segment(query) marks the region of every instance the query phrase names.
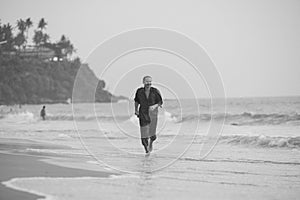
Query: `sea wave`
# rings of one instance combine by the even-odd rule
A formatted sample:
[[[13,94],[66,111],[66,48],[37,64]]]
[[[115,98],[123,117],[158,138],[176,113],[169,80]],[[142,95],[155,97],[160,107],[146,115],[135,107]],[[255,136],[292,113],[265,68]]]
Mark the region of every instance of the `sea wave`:
[[[271,114],[263,113],[255,113],[257,114],[247,112],[243,112],[243,113],[236,114],[224,113],[208,114],[204,113],[204,114],[195,115],[193,114],[181,117],[175,116],[178,120],[175,122],[180,123],[184,122],[201,121],[209,121],[212,119],[219,120],[221,121],[225,119],[225,123],[237,126],[248,125],[269,125],[267,124],[275,125],[289,123],[295,123],[297,126],[300,122],[300,114],[296,113],[289,114],[269,113]]]
[[[159,114],[166,120],[173,123],[200,122],[208,122],[212,119],[222,122],[225,118],[225,123],[236,126],[267,125],[278,125],[283,124],[296,125],[300,125],[300,114],[296,113],[285,114],[275,113],[255,113],[245,112],[236,114],[228,113],[227,114],[223,113],[209,114],[210,113],[196,114],[191,114],[180,116],[166,111]],[[132,116],[126,115],[97,115],[99,116],[91,115],[73,115],[72,113],[64,114],[55,114],[47,113],[46,119],[52,121],[69,121],[73,120],[82,121],[91,121],[97,119],[103,121],[125,121],[127,120],[135,123],[139,122],[137,117],[133,115]],[[19,122],[19,121],[32,122],[40,120],[40,117],[31,112],[27,111],[25,112],[4,114],[0,115],[0,120],[7,120]]]
[[[275,137],[260,135],[256,136],[242,135],[230,135],[226,136],[221,136],[219,140],[219,143],[237,145],[244,145],[252,147],[273,148],[300,148],[300,137]]]
[[[213,159],[204,159],[188,157],[184,157],[179,160],[189,161],[198,162],[222,162],[239,163],[256,164],[266,164],[283,165],[300,165],[300,162],[291,162],[277,161],[267,160],[249,159]],[[234,172],[232,173],[236,173],[238,172]]]
[[[112,121],[116,120],[117,121],[122,120],[126,120],[130,119],[130,116],[120,115],[112,116],[108,116],[102,115],[104,116],[87,115],[83,115],[63,114],[52,114],[48,113],[46,116],[46,120],[53,121],[71,121],[75,120],[82,121],[90,121],[95,120]],[[39,116],[34,114],[34,113],[27,111],[23,112],[15,113],[4,114],[0,115],[0,120],[5,120],[15,122],[35,122],[39,120],[41,120]]]
[[[165,138],[184,137],[188,139],[189,136],[191,140],[194,137],[198,138],[193,142],[196,144],[202,144],[205,140],[206,139],[211,139],[218,140],[218,144],[234,145],[238,145],[246,147],[263,148],[279,148],[296,149],[300,149],[300,136],[297,136],[291,137],[280,135],[282,136],[277,136],[255,135],[241,135],[243,134],[237,135],[222,135],[217,138],[209,138],[208,136],[202,135],[179,135],[170,133],[164,134],[166,133],[157,136],[160,137]]]
[[[58,121],[69,121],[73,120],[84,121],[101,120],[106,121],[123,120],[127,120],[131,117],[129,116],[118,116],[120,115],[114,116],[105,116],[85,115],[74,115],[74,116],[71,114],[64,114],[60,115],[47,115],[46,118],[47,120]]]
[[[4,120],[14,122],[36,122],[37,120],[37,118],[35,116],[32,112],[25,111],[25,112],[14,113],[2,114],[0,116],[0,120]]]

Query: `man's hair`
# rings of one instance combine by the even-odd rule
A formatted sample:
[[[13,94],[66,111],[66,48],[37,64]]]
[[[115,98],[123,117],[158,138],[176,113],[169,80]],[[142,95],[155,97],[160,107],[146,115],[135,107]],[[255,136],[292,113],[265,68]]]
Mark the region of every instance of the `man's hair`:
[[[146,78],[153,78],[151,76],[147,75],[148,76],[144,76],[142,80],[144,82]]]

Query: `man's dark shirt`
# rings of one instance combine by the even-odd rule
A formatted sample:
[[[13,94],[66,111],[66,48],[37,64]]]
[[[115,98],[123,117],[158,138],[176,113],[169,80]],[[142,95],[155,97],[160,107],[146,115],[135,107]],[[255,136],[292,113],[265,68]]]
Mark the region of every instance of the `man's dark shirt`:
[[[42,109],[40,113],[41,118],[42,117],[45,117],[46,114],[45,109]]]
[[[149,114],[149,107],[155,104],[161,104],[163,103],[162,98],[160,94],[159,90],[153,87],[150,87],[150,90],[148,98],[146,96],[145,89],[146,88],[142,87],[137,89],[135,96],[134,101],[140,104],[139,111],[139,122],[140,126],[145,126],[149,124],[151,122]]]

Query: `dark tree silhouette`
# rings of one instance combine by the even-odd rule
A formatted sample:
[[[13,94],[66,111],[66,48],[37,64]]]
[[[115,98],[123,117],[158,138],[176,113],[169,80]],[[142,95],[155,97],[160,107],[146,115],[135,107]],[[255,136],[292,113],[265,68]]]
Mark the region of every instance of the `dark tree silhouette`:
[[[47,23],[44,19],[43,17],[39,22],[38,24],[38,28],[42,31],[46,28],[47,24]]]
[[[14,39],[12,31],[12,27],[9,23],[2,25],[0,31],[0,35],[1,41],[6,42],[3,44],[1,44],[0,49],[7,51],[12,51],[14,48]]]
[[[25,32],[26,28],[26,23],[23,19],[19,19],[17,22],[17,27],[19,31],[19,32],[16,37],[15,40],[15,45],[18,46],[19,51],[20,51],[22,46],[24,47],[22,48],[25,48],[26,40],[24,32]]]
[[[26,30],[26,42],[25,46],[27,46],[29,34],[29,30],[33,25],[33,23],[30,18],[27,18],[25,22]]]

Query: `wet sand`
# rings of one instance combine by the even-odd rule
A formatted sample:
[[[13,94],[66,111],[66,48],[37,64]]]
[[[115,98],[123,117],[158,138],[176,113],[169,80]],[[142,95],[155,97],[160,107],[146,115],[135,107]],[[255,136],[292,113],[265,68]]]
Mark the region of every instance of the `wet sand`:
[[[107,177],[112,174],[106,172],[92,171],[88,170],[76,169],[58,166],[46,163],[40,160],[46,157],[27,155],[19,155],[0,153],[0,164],[1,168],[0,173],[0,182],[1,180],[0,189],[0,199],[7,200],[35,200],[42,197],[42,196],[35,195],[30,193],[19,191],[9,188],[2,184],[2,182],[7,181],[13,178],[20,177],[74,177],[81,177],[85,176],[94,177]]]

